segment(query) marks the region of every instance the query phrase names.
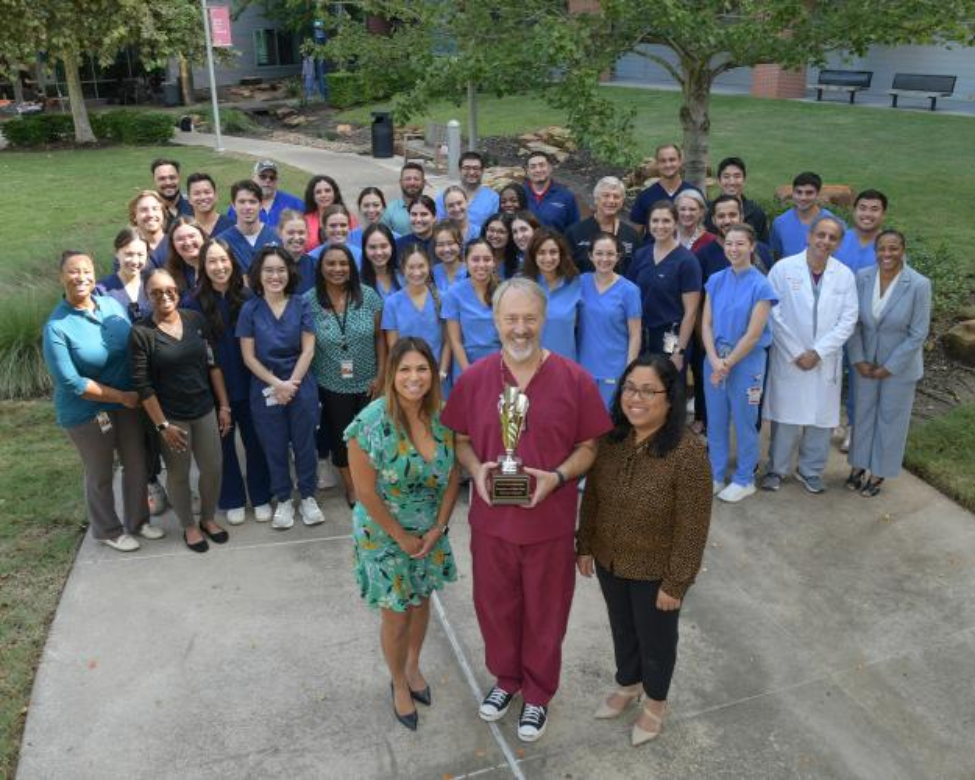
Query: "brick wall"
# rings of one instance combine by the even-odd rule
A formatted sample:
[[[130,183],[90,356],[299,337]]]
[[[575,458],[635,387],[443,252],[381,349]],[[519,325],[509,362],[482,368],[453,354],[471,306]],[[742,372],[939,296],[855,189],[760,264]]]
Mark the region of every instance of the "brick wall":
[[[781,66],[773,64],[755,66],[752,70],[752,77],[751,94],[756,97],[775,98],[800,98],[805,97],[806,71],[804,67],[796,71],[785,70]]]

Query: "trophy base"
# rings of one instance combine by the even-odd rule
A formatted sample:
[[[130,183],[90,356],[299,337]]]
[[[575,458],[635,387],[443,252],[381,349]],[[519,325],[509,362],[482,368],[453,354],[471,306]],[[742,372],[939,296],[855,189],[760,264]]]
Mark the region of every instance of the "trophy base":
[[[494,473],[491,480],[489,494],[493,505],[527,505],[531,503],[532,494],[529,475],[524,473],[509,475]]]

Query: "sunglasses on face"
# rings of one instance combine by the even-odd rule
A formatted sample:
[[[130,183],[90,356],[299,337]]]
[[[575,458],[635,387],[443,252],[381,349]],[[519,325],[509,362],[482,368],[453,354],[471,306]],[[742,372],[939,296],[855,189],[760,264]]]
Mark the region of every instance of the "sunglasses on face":
[[[164,298],[167,298],[175,300],[178,296],[178,290],[174,287],[167,288],[159,288],[149,291],[149,296],[154,300],[160,300]]]

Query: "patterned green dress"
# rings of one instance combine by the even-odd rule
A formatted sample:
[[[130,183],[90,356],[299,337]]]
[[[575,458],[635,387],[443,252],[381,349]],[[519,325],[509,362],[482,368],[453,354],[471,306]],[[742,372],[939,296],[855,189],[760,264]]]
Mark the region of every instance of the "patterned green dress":
[[[409,438],[400,432],[387,414],[385,398],[378,398],[361,411],[344,432],[345,441],[355,439],[377,473],[376,491],[393,515],[408,532],[420,535],[434,525],[454,461],[453,433],[442,425],[438,414],[433,421],[432,430],[436,445],[434,457],[429,463],[417,452]],[[353,513],[353,533],[355,556],[355,574],[362,596],[370,606],[404,612],[411,605],[418,605],[446,582],[456,581],[456,568],[448,539],[443,535],[424,559],[416,560],[409,558],[380,526],[373,521],[362,503],[356,503]]]

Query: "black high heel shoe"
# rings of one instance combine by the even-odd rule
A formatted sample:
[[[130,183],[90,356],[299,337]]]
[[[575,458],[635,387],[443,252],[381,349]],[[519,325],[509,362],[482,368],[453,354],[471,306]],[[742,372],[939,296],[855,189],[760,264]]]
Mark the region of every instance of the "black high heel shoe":
[[[866,473],[866,469],[857,469],[855,468],[851,470],[850,474],[845,483],[845,486],[850,490],[854,492],[858,492],[864,487],[864,478]]]
[[[203,534],[216,544],[225,544],[229,539],[229,534],[226,530],[221,528],[219,531],[211,533],[206,527],[206,526],[201,523],[200,528]]]
[[[410,689],[410,693],[413,700],[426,706],[431,706],[432,702],[432,695],[429,683],[424,689],[417,691]]]
[[[400,713],[396,708],[395,697],[395,689],[392,681],[390,684],[392,707],[396,719],[404,726],[412,731],[416,731],[418,726],[418,714],[416,710],[411,713],[404,715]]]

